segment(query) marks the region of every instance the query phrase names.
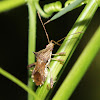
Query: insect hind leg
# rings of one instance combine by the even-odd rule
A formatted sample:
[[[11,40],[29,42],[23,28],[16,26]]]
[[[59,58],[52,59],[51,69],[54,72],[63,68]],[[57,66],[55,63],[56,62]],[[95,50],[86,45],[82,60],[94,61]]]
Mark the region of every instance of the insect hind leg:
[[[64,64],[64,60],[62,59],[52,58],[51,60],[59,61],[61,64]]]
[[[36,62],[33,63],[28,65],[27,67],[28,69],[31,68],[36,65]]]
[[[52,56],[65,56],[66,52],[59,52],[61,53],[52,54]]]

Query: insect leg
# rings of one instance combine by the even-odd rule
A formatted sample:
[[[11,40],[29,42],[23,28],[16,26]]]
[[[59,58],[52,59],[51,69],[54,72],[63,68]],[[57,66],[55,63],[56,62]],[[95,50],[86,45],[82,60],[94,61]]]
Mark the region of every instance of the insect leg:
[[[54,85],[53,79],[51,76],[50,81],[50,87],[53,88],[53,83]]]
[[[35,64],[36,66],[36,62],[33,63],[27,66],[27,68],[30,68],[34,66]]]
[[[51,60],[59,61],[62,65],[64,62],[64,60],[63,59],[51,58]]]
[[[51,54],[54,56],[65,56],[66,53],[64,52],[59,52],[61,53]]]
[[[56,77],[55,79],[53,78],[51,70],[50,71],[50,88],[53,88],[54,83],[56,82]]]

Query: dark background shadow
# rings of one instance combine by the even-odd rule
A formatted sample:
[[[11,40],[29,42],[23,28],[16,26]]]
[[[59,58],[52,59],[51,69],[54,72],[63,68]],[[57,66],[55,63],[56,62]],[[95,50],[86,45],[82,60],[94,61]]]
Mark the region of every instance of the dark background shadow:
[[[19,79],[26,84],[27,84],[27,70],[26,65],[27,67],[27,62],[28,36],[28,12],[27,5],[25,5],[14,9],[0,14],[0,67],[1,67]],[[99,96],[100,90],[100,77],[99,79],[100,73],[100,52],[98,52],[98,53],[94,60],[90,66],[89,70],[87,72],[80,83],[71,97],[70,100],[99,100],[100,98],[100,94]],[[48,32],[50,39],[52,39],[56,41],[60,39],[66,35],[72,27],[74,23],[84,7],[84,6],[81,7],[72,11],[68,13],[56,20],[46,25],[46,28]],[[83,37],[81,41],[75,51],[70,60],[65,72],[64,72],[58,85],[62,82],[65,77],[83,50],[100,24],[100,9],[98,9]],[[11,81],[1,75],[0,76],[0,99],[3,100],[23,100],[27,100],[27,93],[21,88]],[[36,47],[36,51],[38,51],[44,48],[47,44],[47,40],[42,26],[38,18],[37,19],[37,34],[36,39],[37,44]],[[45,4],[46,3],[50,3],[47,1],[41,0],[41,6]],[[55,52],[59,47],[60,46],[55,46],[54,51]],[[44,22],[48,21],[46,20],[48,19],[43,19]],[[62,0],[62,3],[64,3],[64,0]],[[50,0],[51,2],[55,0]]]

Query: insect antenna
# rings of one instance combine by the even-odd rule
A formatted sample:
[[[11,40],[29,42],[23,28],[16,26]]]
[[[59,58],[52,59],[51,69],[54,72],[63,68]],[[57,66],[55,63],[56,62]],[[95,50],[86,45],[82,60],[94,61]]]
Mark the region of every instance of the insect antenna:
[[[60,46],[62,45],[57,42],[53,40],[50,40],[55,44]]]
[[[48,39],[48,43],[50,43],[49,37],[45,27],[40,15],[38,11],[37,12],[38,16],[40,20],[44,30],[47,38]]]
[[[71,35],[78,34],[79,33],[83,33],[81,32],[76,32],[76,33],[68,35],[57,41],[57,43],[58,43],[63,40],[67,37]]]
[[[61,44],[58,43],[63,40],[67,37],[71,35],[73,35],[74,34],[70,34],[70,35],[68,35],[64,37],[57,41],[52,40],[52,42],[53,42],[58,45],[60,46]],[[83,32],[75,32],[77,33],[73,33],[76,34],[81,33]]]

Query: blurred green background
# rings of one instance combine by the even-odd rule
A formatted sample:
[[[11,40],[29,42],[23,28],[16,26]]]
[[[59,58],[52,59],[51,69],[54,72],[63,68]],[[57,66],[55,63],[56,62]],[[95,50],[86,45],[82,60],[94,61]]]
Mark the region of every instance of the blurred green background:
[[[27,52],[28,46],[28,12],[27,5],[25,5],[20,7],[19,7],[9,11],[3,12],[5,13],[0,13],[0,65],[1,67],[15,76],[26,84],[27,84],[27,58],[28,50]],[[87,72],[83,78],[73,94],[69,100],[100,100],[100,52],[98,52],[98,53]],[[67,34],[72,27],[74,23],[84,7],[84,6],[81,7],[76,9],[68,13],[54,21],[46,25],[46,28],[50,38],[56,41],[62,38],[67,35]],[[59,87],[61,84],[71,68],[89,41],[99,25],[100,25],[100,7],[95,14],[91,22],[91,23],[85,33],[77,48],[71,58],[58,84]],[[22,89],[18,86],[9,80],[4,77],[0,75],[0,99],[3,100],[23,100],[27,100],[27,93]],[[36,51],[38,51],[44,48],[45,48],[48,43],[42,26],[37,16],[37,26],[36,47]],[[40,3],[42,7],[45,3],[47,3],[52,2],[57,0],[49,0],[49,2],[45,0],[41,0]],[[55,46],[54,51],[53,50],[54,54],[59,47],[59,46]],[[48,20],[43,18],[42,18],[45,23]],[[62,0],[62,4],[64,4],[64,2],[66,1]],[[57,86],[56,89],[58,88]]]

